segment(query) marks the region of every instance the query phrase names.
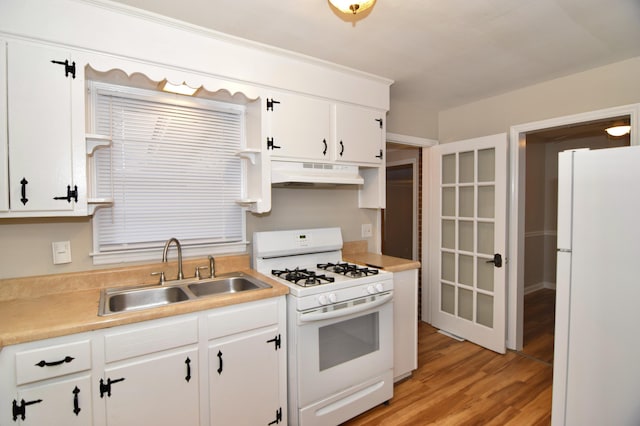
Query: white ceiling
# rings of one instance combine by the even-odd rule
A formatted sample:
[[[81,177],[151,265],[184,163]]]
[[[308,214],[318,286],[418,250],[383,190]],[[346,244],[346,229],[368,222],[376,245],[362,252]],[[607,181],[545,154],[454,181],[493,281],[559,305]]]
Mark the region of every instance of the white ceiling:
[[[336,11],[324,0],[116,0],[119,2],[204,27],[319,58],[395,80],[391,90],[392,102],[407,103],[426,110],[442,110],[540,82],[640,55],[640,0],[378,0],[372,9],[356,16],[357,20]]]

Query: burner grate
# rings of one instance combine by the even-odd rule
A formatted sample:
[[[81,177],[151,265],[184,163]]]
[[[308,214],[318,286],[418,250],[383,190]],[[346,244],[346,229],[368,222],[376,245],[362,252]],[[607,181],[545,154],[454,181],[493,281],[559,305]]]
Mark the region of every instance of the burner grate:
[[[355,278],[363,277],[378,274],[378,269],[372,268],[362,267],[358,265],[348,263],[333,263],[317,264],[317,267],[320,269],[350,277]]]
[[[296,269],[272,270],[272,275],[282,278],[288,281],[304,287],[319,285],[334,282],[335,278],[327,276],[323,274],[318,274],[314,271],[310,271],[306,269],[294,268]]]

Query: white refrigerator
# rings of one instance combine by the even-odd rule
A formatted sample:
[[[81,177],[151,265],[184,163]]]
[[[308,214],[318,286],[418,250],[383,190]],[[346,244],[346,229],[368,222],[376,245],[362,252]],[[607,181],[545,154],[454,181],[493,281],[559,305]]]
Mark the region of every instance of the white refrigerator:
[[[556,315],[552,415],[552,426],[595,425],[640,426],[640,146],[589,151],[582,150],[559,153],[558,204],[558,233]]]

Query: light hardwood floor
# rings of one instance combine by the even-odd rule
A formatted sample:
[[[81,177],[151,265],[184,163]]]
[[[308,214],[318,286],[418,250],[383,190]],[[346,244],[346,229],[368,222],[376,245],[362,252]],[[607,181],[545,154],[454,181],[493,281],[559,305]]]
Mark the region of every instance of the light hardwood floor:
[[[556,294],[555,290],[549,289],[542,289],[526,295],[525,294],[524,305],[524,320],[523,353],[549,363],[553,363],[555,319],[555,306]]]
[[[469,342],[459,342],[443,335],[430,325],[419,322],[419,349],[418,368],[410,378],[395,385],[393,398],[388,406],[381,405],[345,423],[349,426],[372,425],[397,426],[448,425],[550,425],[552,377],[552,367],[548,364],[512,351],[500,355]]]

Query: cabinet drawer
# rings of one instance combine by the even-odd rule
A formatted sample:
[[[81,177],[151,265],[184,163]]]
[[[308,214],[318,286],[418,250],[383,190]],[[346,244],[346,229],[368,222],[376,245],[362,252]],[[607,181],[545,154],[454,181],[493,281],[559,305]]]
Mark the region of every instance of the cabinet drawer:
[[[198,339],[198,321],[196,317],[181,319],[174,319],[167,321],[155,322],[151,324],[126,326],[115,332],[105,334],[105,362],[111,362],[121,360],[196,343]]]
[[[91,348],[90,339],[77,342],[69,343],[30,350],[17,352],[16,355],[16,380],[18,385],[86,370],[91,369]]]
[[[218,338],[278,323],[278,303],[276,299],[271,300],[256,302],[251,304],[241,305],[215,311],[207,316],[208,336],[209,339]]]

